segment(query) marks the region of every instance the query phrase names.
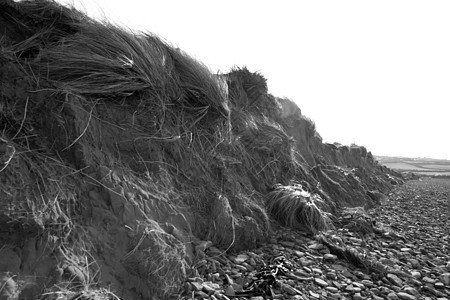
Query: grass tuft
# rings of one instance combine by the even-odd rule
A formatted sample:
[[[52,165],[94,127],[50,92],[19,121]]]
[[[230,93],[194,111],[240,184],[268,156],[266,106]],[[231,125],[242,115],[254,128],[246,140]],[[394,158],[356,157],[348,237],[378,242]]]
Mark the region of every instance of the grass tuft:
[[[271,215],[280,223],[285,226],[296,228],[305,228],[314,233],[328,229],[330,224],[329,214],[320,207],[325,207],[325,204],[319,195],[309,193],[299,184],[294,184],[288,186],[276,185],[275,189],[268,194],[267,209],[270,215]]]

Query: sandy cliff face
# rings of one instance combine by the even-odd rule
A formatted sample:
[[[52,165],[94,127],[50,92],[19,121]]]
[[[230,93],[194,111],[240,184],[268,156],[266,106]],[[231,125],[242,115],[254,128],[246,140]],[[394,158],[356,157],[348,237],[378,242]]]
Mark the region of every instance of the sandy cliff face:
[[[276,184],[301,183],[305,189],[324,198],[331,208],[346,205],[374,206],[381,194],[402,180],[378,165],[364,148],[323,144],[313,125],[292,102],[268,94],[266,80],[260,75],[240,68],[219,77],[210,73],[202,64],[151,35],[136,35],[111,25],[95,21],[76,11],[43,0],[18,2],[0,0],[0,78],[1,84],[0,109],[0,219],[1,231],[0,268],[4,299],[34,299],[43,294],[50,299],[94,295],[100,299],[112,298],[112,292],[126,299],[170,298],[176,293],[196,262],[202,257],[202,241],[209,240],[224,251],[255,247],[264,242],[270,231],[269,215],[266,210],[266,196]]]

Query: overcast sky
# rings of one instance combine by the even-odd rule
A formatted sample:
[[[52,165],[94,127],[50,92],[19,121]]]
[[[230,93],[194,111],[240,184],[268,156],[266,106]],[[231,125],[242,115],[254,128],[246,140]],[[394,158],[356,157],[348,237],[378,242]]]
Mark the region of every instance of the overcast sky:
[[[287,97],[295,101],[303,113],[315,121],[318,131],[326,142],[353,143],[365,146],[376,155],[442,158],[450,159],[450,108],[450,1],[381,0],[373,1],[358,0],[350,1],[295,1],[231,0],[227,1],[199,0],[174,0],[156,1],[134,0],[59,0],[83,9],[91,16],[107,18],[122,25],[155,33],[203,62],[214,72],[228,72],[232,66],[246,66],[253,71],[259,71],[268,79],[269,91],[276,96]]]

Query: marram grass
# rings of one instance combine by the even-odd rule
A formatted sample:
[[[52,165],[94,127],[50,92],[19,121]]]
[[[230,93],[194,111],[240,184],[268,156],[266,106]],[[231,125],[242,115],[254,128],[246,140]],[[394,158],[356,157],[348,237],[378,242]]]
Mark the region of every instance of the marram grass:
[[[304,228],[314,233],[328,229],[331,222],[328,213],[320,208],[326,206],[324,202],[319,195],[310,193],[304,190],[300,184],[295,184],[287,186],[276,185],[274,190],[268,194],[267,206],[267,210],[270,215],[281,224],[284,226],[295,228]]]

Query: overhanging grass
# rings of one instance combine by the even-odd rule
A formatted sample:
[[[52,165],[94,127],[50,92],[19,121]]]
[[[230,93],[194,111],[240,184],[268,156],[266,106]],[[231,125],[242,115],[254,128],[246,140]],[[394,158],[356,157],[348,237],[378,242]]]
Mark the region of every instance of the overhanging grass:
[[[319,195],[310,193],[304,190],[300,184],[288,185],[290,186],[277,185],[273,191],[268,194],[267,209],[270,215],[284,226],[296,228],[305,228],[314,233],[328,229],[330,224],[329,214],[320,208],[325,206],[325,204]]]

